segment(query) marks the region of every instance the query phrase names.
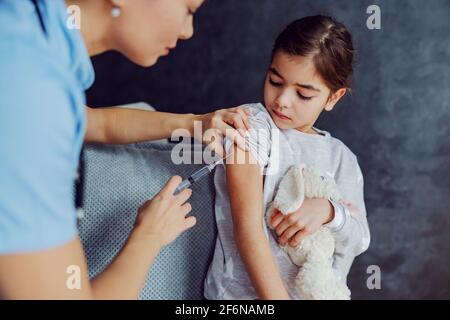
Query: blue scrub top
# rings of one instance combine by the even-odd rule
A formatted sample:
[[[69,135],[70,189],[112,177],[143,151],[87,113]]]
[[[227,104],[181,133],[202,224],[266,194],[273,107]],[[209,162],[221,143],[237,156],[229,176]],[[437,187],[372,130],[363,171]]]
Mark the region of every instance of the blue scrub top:
[[[77,234],[73,189],[80,151],[84,137],[86,124],[84,91],[94,82],[94,72],[90,59],[79,30],[67,28],[68,15],[65,2],[61,0],[38,0],[47,32],[47,38],[43,32],[35,8],[31,0],[0,0],[0,254],[21,253],[48,249],[65,244],[75,238]]]

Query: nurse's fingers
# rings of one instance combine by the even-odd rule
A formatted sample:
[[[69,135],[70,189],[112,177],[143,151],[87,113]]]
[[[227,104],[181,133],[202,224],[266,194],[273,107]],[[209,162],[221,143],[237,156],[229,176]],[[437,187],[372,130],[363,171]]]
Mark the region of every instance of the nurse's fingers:
[[[191,228],[196,225],[196,218],[192,216],[188,217],[187,217],[184,222],[184,227],[185,229],[183,230],[186,230],[190,228]]]
[[[170,178],[166,184],[157,195],[158,196],[163,199],[169,199],[174,196],[173,195],[175,191],[178,186],[182,181],[182,178],[179,176],[174,176]]]
[[[192,211],[192,207],[190,203],[187,203],[185,204],[180,207],[180,212],[183,216],[184,217]]]
[[[244,111],[247,116],[250,116],[251,114],[251,112],[250,107],[245,107],[245,105],[241,105],[241,106],[225,109],[228,110],[235,111],[239,109]]]
[[[238,107],[237,109],[236,107],[236,112],[241,115],[242,119],[247,130],[249,130],[251,129],[251,125],[248,118],[251,114],[251,111],[247,108]]]
[[[219,159],[224,157],[224,154],[225,152],[223,147],[222,144],[221,144],[217,142],[213,142],[207,145],[208,149],[212,150],[214,152],[214,156],[218,158]]]
[[[244,121],[244,116],[246,119],[246,116],[243,111],[239,111],[239,109],[233,109],[233,111],[231,112],[226,112],[223,117],[223,121],[228,124],[232,126],[239,132],[242,137],[245,137],[248,129],[245,124]]]
[[[236,143],[239,148],[244,151],[248,151],[249,149],[246,143],[246,139],[236,130],[231,126],[224,122],[218,128],[223,135],[235,143]]]
[[[192,189],[186,189],[174,196],[174,206],[178,207],[181,206],[191,197],[192,193]]]
[[[223,138],[221,132],[217,129],[208,129],[205,133],[203,139],[204,144],[206,144],[208,149],[215,152],[214,153],[214,154],[220,156],[218,157],[222,158],[224,154],[223,143]]]

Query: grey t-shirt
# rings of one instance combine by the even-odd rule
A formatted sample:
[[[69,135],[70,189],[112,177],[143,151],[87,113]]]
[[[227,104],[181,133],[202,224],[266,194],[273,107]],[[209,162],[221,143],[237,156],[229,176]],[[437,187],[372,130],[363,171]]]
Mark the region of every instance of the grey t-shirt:
[[[336,246],[333,258],[333,267],[338,277],[345,281],[354,257],[368,249],[370,238],[363,195],[363,178],[355,155],[340,141],[327,132],[315,129],[319,134],[307,134],[294,129],[284,130],[278,129],[264,106],[260,104],[250,104],[251,116],[249,120],[252,127],[249,136],[251,153],[260,165],[264,176],[264,213],[274,197],[279,183],[289,168],[302,163],[314,167],[316,171],[334,178],[340,192],[346,203],[333,204],[335,208],[335,219],[326,225],[334,235]],[[233,225],[230,206],[230,201],[226,183],[225,164],[216,166],[214,179],[216,191],[215,211],[218,233],[214,255],[205,280],[204,292],[206,299],[254,299],[258,298],[233,238]],[[278,245],[276,236],[267,226],[264,217],[262,222],[282,279],[292,299],[303,299],[297,293],[294,287],[294,280],[298,272],[298,267],[292,263],[287,255]],[[225,139],[224,145],[227,152],[232,148],[232,141]]]

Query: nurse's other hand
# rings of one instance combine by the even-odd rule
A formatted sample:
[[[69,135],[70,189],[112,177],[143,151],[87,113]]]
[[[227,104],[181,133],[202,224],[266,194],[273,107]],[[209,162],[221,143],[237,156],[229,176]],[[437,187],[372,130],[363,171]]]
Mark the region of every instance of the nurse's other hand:
[[[175,189],[183,180],[178,176],[173,176],[161,190],[153,199],[149,200],[140,207],[136,221],[134,232],[138,232],[139,236],[143,236],[151,241],[156,241],[161,248],[167,245],[177,238],[184,231],[192,227],[196,224],[196,217],[185,217],[192,209],[190,204],[186,202],[190,197],[192,193],[192,189],[186,189],[174,196]]]
[[[218,110],[204,115],[201,115],[203,132],[202,142],[206,144],[213,150],[221,156],[223,156],[223,137],[225,136],[235,142],[240,149],[247,151],[245,140],[246,133],[251,127],[248,118],[251,114],[249,109],[241,106],[239,107]]]

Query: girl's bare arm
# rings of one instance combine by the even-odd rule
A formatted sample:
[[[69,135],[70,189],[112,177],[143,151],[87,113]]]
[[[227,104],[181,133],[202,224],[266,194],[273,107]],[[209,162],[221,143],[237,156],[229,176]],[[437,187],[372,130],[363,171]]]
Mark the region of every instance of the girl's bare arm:
[[[281,278],[278,268],[270,247],[268,240],[265,235],[263,227],[263,177],[261,173],[260,167],[249,152],[241,151],[235,144],[232,149],[234,153],[233,160],[233,164],[226,164],[227,177],[227,181],[230,197],[232,214],[234,226],[234,235],[237,246],[249,274],[252,282],[260,299],[269,299],[278,300],[290,298]]]

